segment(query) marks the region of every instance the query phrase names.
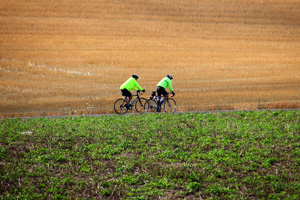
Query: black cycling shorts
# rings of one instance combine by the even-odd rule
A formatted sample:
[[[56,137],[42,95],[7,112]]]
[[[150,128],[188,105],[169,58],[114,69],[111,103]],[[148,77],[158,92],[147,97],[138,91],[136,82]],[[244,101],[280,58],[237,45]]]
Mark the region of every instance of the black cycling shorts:
[[[165,88],[159,86],[158,88],[157,86],[157,90],[158,96],[164,96],[168,95],[167,90],[166,92]]]
[[[127,97],[131,97],[132,96],[131,92],[126,89],[121,89],[122,95],[123,96]]]

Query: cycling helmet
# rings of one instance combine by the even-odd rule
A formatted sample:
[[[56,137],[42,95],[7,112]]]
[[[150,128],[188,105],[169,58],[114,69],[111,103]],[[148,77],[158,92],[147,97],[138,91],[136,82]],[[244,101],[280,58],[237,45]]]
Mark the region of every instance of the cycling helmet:
[[[167,75],[168,78],[172,80],[174,78],[170,75]]]
[[[134,74],[131,76],[136,79],[140,78],[137,76],[139,75]]]

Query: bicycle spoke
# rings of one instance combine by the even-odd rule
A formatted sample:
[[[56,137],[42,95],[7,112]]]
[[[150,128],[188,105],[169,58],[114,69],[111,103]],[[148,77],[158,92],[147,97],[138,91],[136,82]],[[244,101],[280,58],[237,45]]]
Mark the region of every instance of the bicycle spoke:
[[[123,99],[119,99],[115,101],[114,105],[114,109],[117,114],[124,114],[129,110],[125,107],[126,101]]]
[[[148,99],[145,104],[144,106],[145,112],[156,112],[157,107],[156,102],[151,99]]]
[[[147,100],[144,98],[140,98],[136,101],[135,106],[136,111],[140,113],[144,113],[145,111],[144,107],[145,103]]]
[[[166,100],[163,105],[164,107],[164,111],[167,113],[174,113],[176,110],[176,106],[177,108],[175,100],[170,98],[171,99]]]

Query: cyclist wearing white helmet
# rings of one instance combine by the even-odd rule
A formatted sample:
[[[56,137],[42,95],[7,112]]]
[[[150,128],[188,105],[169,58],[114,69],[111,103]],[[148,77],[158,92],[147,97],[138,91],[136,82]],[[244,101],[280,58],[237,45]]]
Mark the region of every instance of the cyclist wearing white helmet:
[[[164,98],[159,97],[159,102],[158,100],[159,104],[158,106],[159,108],[161,104],[162,104],[164,100],[169,98],[168,92],[166,90],[168,87],[174,97],[175,95],[175,94],[173,90],[172,83],[172,81],[170,81],[174,78],[170,75],[168,75],[162,79],[157,85],[157,92],[158,96],[164,96]],[[157,110],[160,111],[160,109]]]
[[[126,82],[122,84],[120,88],[122,93],[122,96],[128,97],[128,99],[125,106],[128,110],[129,108],[129,102],[130,102],[132,98],[132,94],[131,94],[130,90],[136,90],[136,91],[140,90],[144,92],[146,91],[138,84],[137,79],[139,78],[138,75],[134,74],[133,73],[132,77],[129,78]]]

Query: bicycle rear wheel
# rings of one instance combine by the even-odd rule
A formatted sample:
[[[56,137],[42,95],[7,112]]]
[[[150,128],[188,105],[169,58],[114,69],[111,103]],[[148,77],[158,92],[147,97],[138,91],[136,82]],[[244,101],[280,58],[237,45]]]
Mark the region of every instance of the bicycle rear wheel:
[[[174,113],[176,110],[176,103],[174,99],[168,98],[170,99],[166,100],[163,104],[163,108],[166,113]]]
[[[126,101],[124,99],[120,98],[121,99],[117,99],[114,104],[114,109],[117,114],[124,114],[129,110],[125,107]]]
[[[135,104],[135,108],[138,113],[144,113],[145,112],[144,108],[145,102],[148,100],[144,98],[140,98],[136,100]]]
[[[149,99],[145,102],[144,107],[145,112],[156,112],[157,110],[157,105],[155,101],[151,99]]]

